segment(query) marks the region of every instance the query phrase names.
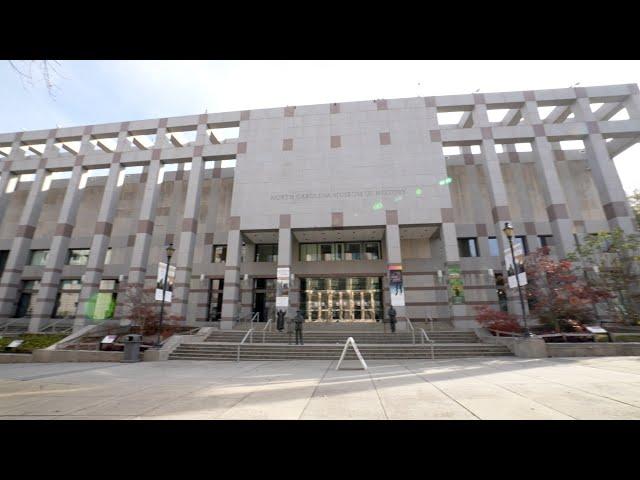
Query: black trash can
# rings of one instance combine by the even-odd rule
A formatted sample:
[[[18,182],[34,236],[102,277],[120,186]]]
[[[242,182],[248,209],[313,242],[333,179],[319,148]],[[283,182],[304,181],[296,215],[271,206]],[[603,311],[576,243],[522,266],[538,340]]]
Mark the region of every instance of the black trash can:
[[[140,362],[140,346],[142,342],[142,336],[138,334],[127,334],[123,340],[124,346],[124,357],[122,362],[129,363]]]

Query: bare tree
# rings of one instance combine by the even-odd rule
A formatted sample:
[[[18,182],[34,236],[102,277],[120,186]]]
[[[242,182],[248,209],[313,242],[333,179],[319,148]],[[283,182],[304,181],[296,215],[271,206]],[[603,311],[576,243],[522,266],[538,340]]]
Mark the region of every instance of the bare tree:
[[[39,71],[45,83],[48,92],[51,98],[55,98],[55,90],[59,89],[56,84],[56,77],[60,77],[65,78],[59,73],[60,62],[53,60],[22,60],[16,61],[9,60],[9,63],[13,70],[18,73],[20,79],[24,87],[33,88],[35,83],[34,72],[34,67]]]

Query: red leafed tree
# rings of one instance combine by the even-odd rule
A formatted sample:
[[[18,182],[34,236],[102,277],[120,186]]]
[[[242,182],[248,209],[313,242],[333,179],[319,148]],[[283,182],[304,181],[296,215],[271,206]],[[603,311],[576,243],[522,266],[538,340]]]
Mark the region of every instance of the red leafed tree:
[[[527,256],[525,262],[528,285],[526,287],[527,295],[530,301],[531,314],[539,317],[542,322],[552,327],[557,331],[572,331],[576,321],[580,324],[595,321],[595,304],[611,298],[611,294],[607,289],[589,285],[578,273],[576,268],[570,260],[556,260],[549,255],[550,247],[543,247]]]
[[[483,326],[491,330],[497,330],[507,332],[512,332],[516,333],[521,332],[522,328],[518,321],[518,317],[517,316],[507,312],[493,309],[487,306],[476,307],[477,312],[476,317],[476,321]]]
[[[129,285],[123,296],[122,305],[124,318],[130,320],[134,329],[142,335],[147,337],[157,335],[158,331],[160,316],[160,302],[155,299],[154,291],[145,290],[141,287],[136,285]],[[174,315],[170,314],[170,303],[165,303],[161,338],[166,338],[172,335],[183,326],[182,324]]]

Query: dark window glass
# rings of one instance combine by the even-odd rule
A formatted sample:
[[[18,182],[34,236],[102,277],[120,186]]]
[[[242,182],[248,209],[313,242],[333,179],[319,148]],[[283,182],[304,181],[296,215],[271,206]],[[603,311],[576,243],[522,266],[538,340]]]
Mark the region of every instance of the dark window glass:
[[[507,312],[508,308],[507,295],[505,289],[505,284],[503,275],[501,273],[497,273],[493,275],[495,276],[496,290],[500,310]]]
[[[225,245],[214,245],[213,247],[212,262],[215,263],[221,263],[226,261],[227,246]]]
[[[319,261],[318,250],[318,244],[300,244],[300,261]]]
[[[361,249],[362,243],[345,243],[345,260],[361,260]]]
[[[370,260],[376,260],[380,259],[380,242],[368,242],[364,244],[365,252],[365,259]]]
[[[499,245],[498,241],[496,237],[489,237],[488,239],[490,256],[494,256],[496,257],[500,255],[499,252]]]
[[[216,321],[220,320],[221,315],[223,294],[224,280],[220,279],[210,279],[209,285],[207,315],[206,321]]]
[[[82,285],[79,279],[74,279],[72,280],[62,280],[53,313],[52,317],[55,318],[74,317],[76,314],[79,298],[80,291]]]
[[[528,246],[526,238],[526,236],[516,236],[513,240],[514,249],[518,243],[522,244],[522,247],[525,255],[529,254]]]
[[[332,244],[321,244],[319,245],[320,251],[320,259],[323,261],[332,261],[334,258],[333,253],[333,249]]]
[[[45,266],[48,256],[49,250],[31,250],[31,255],[29,265],[36,266]]]
[[[15,316],[19,318],[32,315],[39,287],[39,281],[29,280],[31,281],[22,281],[21,290],[18,300]]]
[[[255,244],[255,262],[277,262],[278,244]]]
[[[1,276],[4,270],[8,256],[9,252],[8,250],[1,250],[0,253],[0,276]]]
[[[90,249],[69,249],[69,255],[67,261],[67,265],[87,265],[90,252]]]
[[[477,244],[477,239],[474,237],[470,238],[459,238],[458,241],[459,253],[460,257],[479,257],[479,252]]]
[[[541,235],[539,236],[538,236],[540,243],[541,247],[549,246],[550,247],[554,246],[553,236],[551,235]]]

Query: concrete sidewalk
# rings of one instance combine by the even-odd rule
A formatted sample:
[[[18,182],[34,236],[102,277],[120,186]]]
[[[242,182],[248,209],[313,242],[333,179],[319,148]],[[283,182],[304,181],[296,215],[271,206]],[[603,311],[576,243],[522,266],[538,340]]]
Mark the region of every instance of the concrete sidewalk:
[[[442,360],[370,361],[368,370],[335,370],[335,361],[225,362],[178,361],[129,363],[0,364],[0,419],[640,419],[640,357],[616,357],[529,359],[497,357],[493,358]]]

